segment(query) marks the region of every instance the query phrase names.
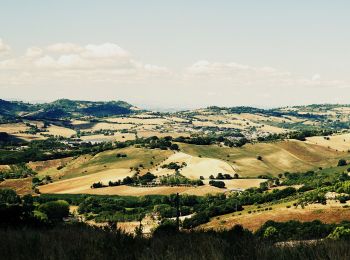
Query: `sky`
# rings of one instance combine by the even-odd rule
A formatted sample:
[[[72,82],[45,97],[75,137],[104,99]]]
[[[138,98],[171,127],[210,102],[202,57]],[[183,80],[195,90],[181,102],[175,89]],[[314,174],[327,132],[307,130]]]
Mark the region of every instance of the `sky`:
[[[245,106],[271,107],[319,103],[350,103],[350,14],[350,1],[344,0],[296,0],[292,1],[282,0],[246,0],[242,1],[228,0],[207,1],[185,0],[170,1],[166,0],[129,1],[89,0],[0,0],[0,98],[36,102],[50,101],[61,98],[84,100],[123,100],[145,108],[195,108],[213,105],[222,106]]]

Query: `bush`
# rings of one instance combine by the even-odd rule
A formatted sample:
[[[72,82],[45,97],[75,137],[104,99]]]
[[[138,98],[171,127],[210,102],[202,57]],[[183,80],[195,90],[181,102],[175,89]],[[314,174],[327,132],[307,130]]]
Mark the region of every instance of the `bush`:
[[[63,200],[58,200],[56,201],[51,201],[40,205],[39,207],[39,211],[46,214],[49,220],[54,220],[56,221],[61,220],[65,217],[68,217],[69,213],[69,203]]]
[[[202,224],[207,223],[210,219],[208,215],[204,212],[200,212],[190,218],[185,219],[183,222],[183,228],[188,229],[190,229],[198,226]]]
[[[221,181],[216,181],[212,180],[208,182],[210,183],[209,184],[212,186],[220,188],[225,188],[225,182]]]
[[[334,229],[331,234],[329,234],[328,238],[335,240],[350,240],[350,228],[346,228],[342,226],[339,226]]]
[[[345,159],[340,159],[338,162],[337,166],[343,166],[347,165],[347,163]]]

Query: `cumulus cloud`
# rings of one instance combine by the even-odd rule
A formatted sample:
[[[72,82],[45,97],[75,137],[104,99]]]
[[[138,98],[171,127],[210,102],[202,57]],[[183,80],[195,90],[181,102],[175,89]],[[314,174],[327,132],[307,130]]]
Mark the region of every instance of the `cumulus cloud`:
[[[346,83],[338,80],[321,80],[319,74],[316,74],[310,79],[295,75],[290,72],[281,70],[268,66],[258,67],[232,62],[225,63],[219,62],[210,62],[206,60],[202,60],[194,63],[185,70],[185,77],[187,80],[191,80],[195,79],[206,82],[213,80],[216,81],[226,81],[232,86],[248,86],[248,85],[257,87],[260,86],[261,88],[274,86],[278,88],[293,87],[297,87],[301,86],[305,87],[314,86],[320,87],[325,86],[339,86]]]
[[[11,49],[9,45],[7,44],[0,38],[0,55],[3,54],[8,53],[10,50]]]
[[[27,49],[25,56],[29,58],[35,58],[39,57],[43,54],[43,50],[41,48],[35,47],[31,47]]]
[[[312,76],[312,80],[315,81],[319,80],[321,77],[319,74],[315,74]]]
[[[103,43],[105,44],[97,45],[90,44],[86,46],[85,45],[85,49],[82,55],[85,57],[92,58],[122,58],[130,56],[128,52],[117,45],[112,43]]]
[[[83,49],[84,48],[76,44],[72,43],[65,42],[67,43],[57,43],[47,46],[46,48],[49,52],[64,53],[74,53],[81,52]]]
[[[350,86],[347,82],[332,80],[323,80],[318,73],[308,78],[268,66],[255,66],[234,62],[225,62],[200,60],[181,70],[175,71],[158,64],[152,64],[139,60],[126,50],[114,43],[108,43],[82,45],[71,43],[57,43],[46,46],[33,46],[28,48],[23,55],[11,56],[0,59],[0,87],[7,96],[19,98],[18,93],[22,93],[24,97],[33,96],[37,99],[42,99],[47,96],[57,98],[64,97],[82,99],[86,98],[95,99],[108,99],[112,96],[121,99],[143,103],[154,103],[164,106],[182,106],[189,107],[211,105],[254,105],[264,103],[269,105],[285,103],[290,104],[296,104],[303,99],[306,103],[317,102],[319,96],[336,98],[334,88],[346,88]],[[0,53],[9,52],[10,47],[0,40]],[[349,96],[343,95],[344,98],[350,98],[350,92]]]
[[[170,72],[166,67],[153,64],[148,64],[133,58],[130,53],[116,44],[112,43],[94,44],[80,45],[72,43],[56,43],[48,46],[35,46],[27,48],[25,55],[0,60],[0,67],[3,71],[0,80],[0,86],[8,85],[13,83],[27,85],[33,85],[46,80],[51,83],[54,80],[66,84],[73,84],[82,85],[94,82],[102,82],[110,84],[120,84],[133,82],[138,84],[148,78],[153,79],[167,76]],[[17,77],[14,82],[15,74]]]

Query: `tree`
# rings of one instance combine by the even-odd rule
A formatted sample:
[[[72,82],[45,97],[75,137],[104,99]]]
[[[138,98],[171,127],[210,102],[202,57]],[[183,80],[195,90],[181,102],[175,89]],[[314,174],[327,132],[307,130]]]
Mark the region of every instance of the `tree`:
[[[218,173],[216,179],[224,179],[224,177],[222,173]]]
[[[54,220],[56,221],[61,220],[65,217],[68,217],[69,213],[69,203],[63,200],[58,200],[56,201],[51,201],[40,205],[39,207],[39,211],[45,213],[50,220]]]
[[[347,165],[347,163],[345,159],[340,159],[338,162],[337,166],[343,166]]]
[[[20,198],[16,193],[14,190],[8,189],[0,189],[0,205],[1,203],[6,204],[19,204],[21,203],[21,199]]]
[[[335,240],[350,240],[350,228],[347,228],[343,226],[338,226],[340,227],[336,227],[331,234],[329,234],[328,238]]]
[[[263,234],[263,237],[266,239],[273,240],[277,239],[278,233],[277,229],[275,227],[271,226],[270,226],[266,228]]]
[[[143,184],[144,184],[148,183],[157,178],[156,176],[149,172],[148,172],[142,176],[139,177],[140,182]]]
[[[208,182],[210,183],[209,184],[212,186],[220,188],[225,188],[225,182],[221,181],[216,181],[212,180]]]
[[[171,144],[170,148],[171,150],[175,150],[178,151],[179,150],[179,146],[178,145],[173,143],[174,144]]]

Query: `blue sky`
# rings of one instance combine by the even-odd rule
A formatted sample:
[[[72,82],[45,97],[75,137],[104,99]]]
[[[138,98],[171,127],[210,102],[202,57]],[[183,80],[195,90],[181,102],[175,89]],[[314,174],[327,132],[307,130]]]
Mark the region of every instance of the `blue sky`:
[[[72,1],[34,0],[30,1],[2,0],[0,11],[0,88],[3,98],[11,98],[31,100],[52,100],[58,98],[91,99],[123,99],[141,105],[167,107],[197,107],[209,105],[243,105],[272,106],[329,102],[333,103],[346,102],[350,97],[350,66],[349,1],[300,1],[154,1],[86,1],[76,0]]]

